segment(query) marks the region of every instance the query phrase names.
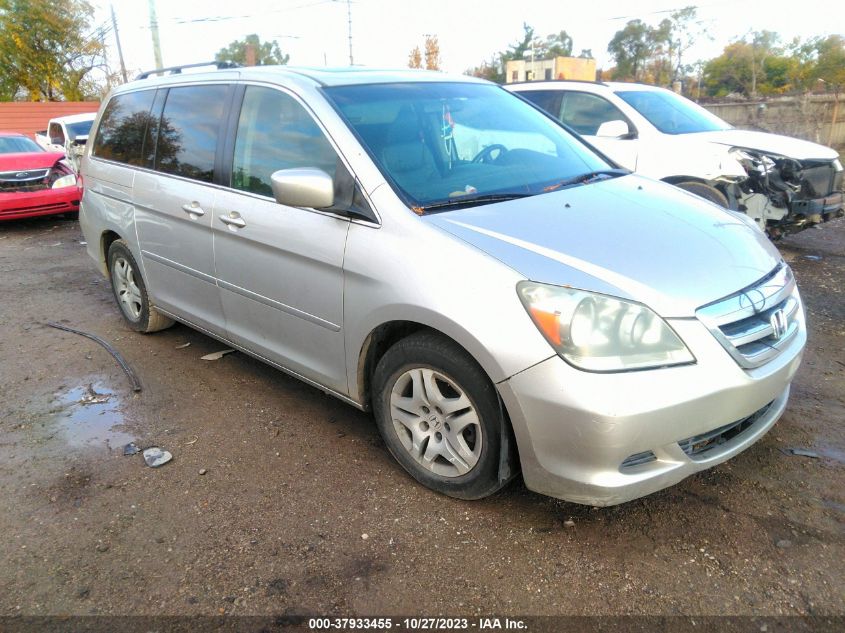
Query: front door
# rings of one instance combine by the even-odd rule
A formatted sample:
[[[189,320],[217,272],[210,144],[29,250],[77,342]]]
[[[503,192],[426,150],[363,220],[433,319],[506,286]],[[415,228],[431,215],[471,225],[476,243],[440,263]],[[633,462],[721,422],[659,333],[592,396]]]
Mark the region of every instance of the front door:
[[[229,339],[298,374],[343,393],[347,390],[343,336],[343,255],[350,220],[336,214],[278,204],[273,197],[269,177],[276,170],[303,167],[317,167],[334,176],[338,157],[322,130],[301,103],[283,91],[270,87],[246,86],[231,159],[230,190],[218,193],[212,212],[216,274],[228,330]]]

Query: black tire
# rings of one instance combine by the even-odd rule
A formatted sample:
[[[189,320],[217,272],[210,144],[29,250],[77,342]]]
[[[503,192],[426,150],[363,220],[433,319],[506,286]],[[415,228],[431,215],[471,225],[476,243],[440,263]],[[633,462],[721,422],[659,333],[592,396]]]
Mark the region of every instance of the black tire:
[[[692,181],[676,183],[677,187],[687,191],[725,208],[729,208],[729,203],[727,197],[720,191],[713,187],[703,183]]]
[[[144,333],[149,333],[161,330],[173,325],[174,321],[160,313],[151,305],[145,284],[140,272],[140,268],[124,240],[116,240],[109,247],[107,260],[110,280],[114,297],[124,319],[129,327],[133,330]],[[122,297],[126,294],[126,290],[120,290],[122,273],[125,277],[127,269],[131,273],[130,277],[137,290],[137,301],[131,302],[134,307],[129,307]]]
[[[489,496],[501,488],[507,481],[499,482],[499,468],[502,446],[503,412],[495,387],[474,359],[453,342],[431,333],[418,333],[401,340],[387,351],[377,364],[372,379],[372,399],[375,417],[379,431],[391,454],[410,475],[425,486],[443,494],[460,499],[473,500]],[[408,381],[407,372],[418,369],[431,370],[452,383],[469,399],[480,424],[473,424],[470,435],[472,445],[480,441],[478,460],[467,473],[448,476],[431,471],[416,460],[400,438],[401,431],[407,433],[406,442],[410,442],[410,431],[401,427],[397,431],[391,407],[391,395],[401,379]],[[424,419],[418,418],[431,437],[428,441],[435,442],[434,434],[440,442],[450,443],[442,438],[451,432],[448,421],[454,421],[460,413],[444,415],[429,427]],[[441,456],[434,460],[444,460],[440,468],[450,468],[450,464]],[[434,428],[441,428],[443,435],[434,432]],[[512,443],[506,442],[508,452]],[[448,388],[447,382],[442,385],[444,390]]]

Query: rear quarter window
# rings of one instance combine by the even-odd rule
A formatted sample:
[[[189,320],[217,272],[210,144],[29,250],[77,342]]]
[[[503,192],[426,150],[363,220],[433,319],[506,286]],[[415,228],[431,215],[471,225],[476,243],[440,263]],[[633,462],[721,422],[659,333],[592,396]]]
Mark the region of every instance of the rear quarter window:
[[[103,113],[93,144],[92,155],[96,157],[137,166],[142,166],[145,145],[150,148],[153,142],[150,137],[151,119],[150,111],[155,95],[154,89],[118,95],[110,100]]]

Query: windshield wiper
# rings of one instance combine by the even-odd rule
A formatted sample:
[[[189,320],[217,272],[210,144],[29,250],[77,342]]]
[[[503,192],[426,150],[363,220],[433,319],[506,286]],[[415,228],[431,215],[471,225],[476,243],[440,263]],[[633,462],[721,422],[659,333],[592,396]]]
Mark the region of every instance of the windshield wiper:
[[[543,192],[549,192],[573,185],[588,184],[602,178],[614,178],[632,173],[626,169],[617,168],[617,169],[598,170],[589,172],[563,180],[543,188]]]
[[[523,192],[510,192],[508,193],[499,193],[457,196],[451,199],[441,201],[425,205],[412,207],[415,212],[421,214],[468,206],[486,204],[505,201],[527,197],[535,194]]]

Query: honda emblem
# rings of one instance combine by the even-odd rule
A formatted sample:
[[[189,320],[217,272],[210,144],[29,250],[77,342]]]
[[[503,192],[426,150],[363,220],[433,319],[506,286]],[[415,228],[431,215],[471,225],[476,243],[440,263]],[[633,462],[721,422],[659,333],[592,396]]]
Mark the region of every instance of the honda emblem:
[[[784,310],[782,308],[773,312],[770,318],[770,324],[773,330],[773,337],[777,340],[783,337],[788,327],[787,317]]]

